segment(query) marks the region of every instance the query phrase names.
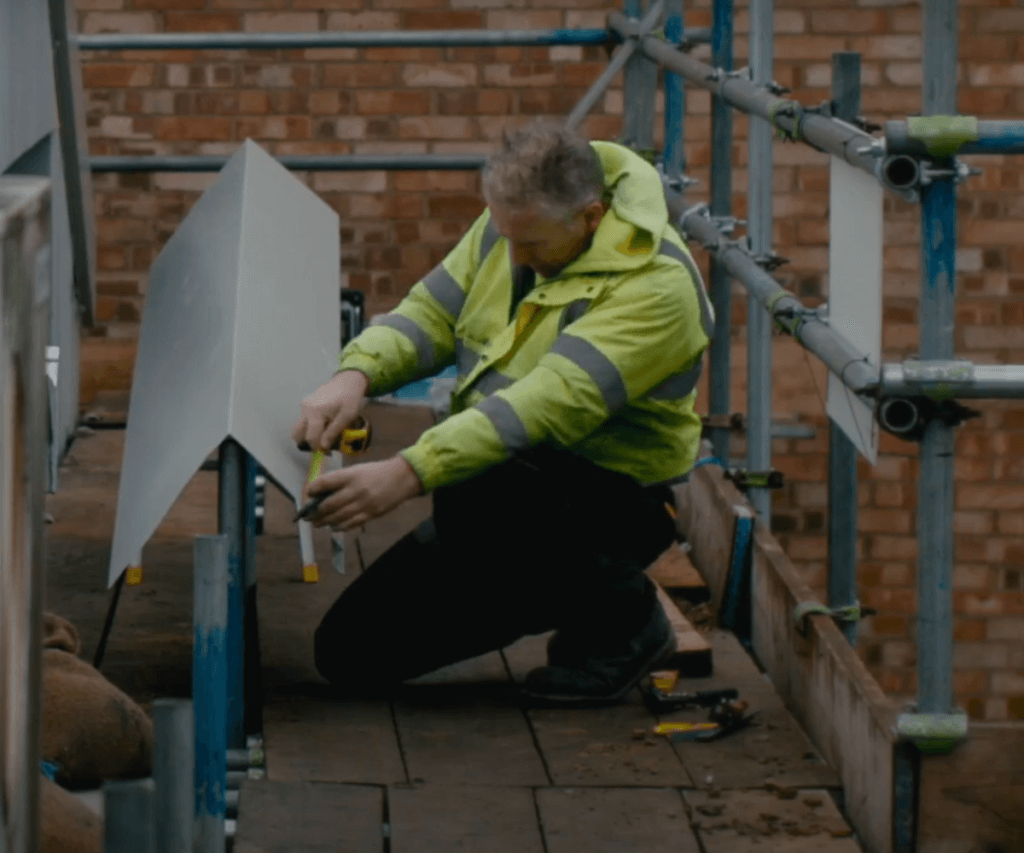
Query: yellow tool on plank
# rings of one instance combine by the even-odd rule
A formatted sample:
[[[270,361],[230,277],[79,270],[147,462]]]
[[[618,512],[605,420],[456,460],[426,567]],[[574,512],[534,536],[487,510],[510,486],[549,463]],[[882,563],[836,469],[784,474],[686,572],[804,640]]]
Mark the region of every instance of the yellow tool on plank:
[[[719,724],[714,722],[667,722],[656,725],[653,730],[654,734],[665,736],[674,741],[692,739],[704,734],[716,731],[720,728]]]
[[[359,415],[350,425],[343,430],[335,447],[347,455],[357,455],[366,451],[370,446],[372,435],[371,422]],[[331,452],[317,447],[312,453],[307,479],[307,485],[319,477],[322,472],[323,462]],[[299,511],[293,520],[298,521],[313,515],[330,492],[324,492],[310,499]],[[314,583],[319,580],[318,566],[314,563],[303,567],[304,582]],[[300,450],[311,450],[307,443],[303,442],[299,446]]]

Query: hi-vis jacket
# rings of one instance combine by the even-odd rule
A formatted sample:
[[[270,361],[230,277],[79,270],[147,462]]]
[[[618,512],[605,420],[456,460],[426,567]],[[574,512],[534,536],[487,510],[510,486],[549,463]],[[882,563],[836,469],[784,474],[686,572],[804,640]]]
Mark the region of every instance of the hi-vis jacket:
[[[698,272],[681,238],[670,225],[660,179],[655,169],[624,146],[594,141],[612,199],[588,249],[552,279],[537,276],[533,288],[520,295],[532,282],[533,271],[511,265],[506,239],[499,237],[486,210],[443,262],[414,287],[398,307],[349,343],[340,356],[339,369],[358,369],[370,377],[369,396],[383,394],[456,363],[458,372],[449,418],[424,432],[417,442],[402,452],[427,491],[468,478],[522,450],[541,444],[569,449],[603,467],[629,475],[642,484],[670,483],[693,468],[702,428],[694,409],[695,387],[713,325],[713,315]]]

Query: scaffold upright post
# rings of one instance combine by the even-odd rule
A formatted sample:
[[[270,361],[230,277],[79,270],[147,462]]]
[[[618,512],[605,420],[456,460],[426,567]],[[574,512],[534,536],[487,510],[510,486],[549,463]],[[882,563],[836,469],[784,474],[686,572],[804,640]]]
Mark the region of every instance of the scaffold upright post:
[[[953,711],[952,659],[954,460],[954,428],[935,418],[926,427],[920,446],[918,530],[918,714],[949,714]],[[955,182],[952,175],[935,177],[921,189],[922,243],[922,291],[920,305],[920,358],[925,359],[952,359],[954,354],[956,207]],[[923,115],[954,115],[957,105],[957,0],[925,0],[923,11],[924,48],[923,59]],[[951,158],[935,162],[936,171],[953,169]]]
[[[194,596],[193,699],[195,739],[195,782],[194,787],[195,853],[224,853],[227,774],[226,762],[227,699],[224,681],[227,668],[228,588],[230,543],[225,535],[196,537],[194,549]]]
[[[221,445],[219,475],[219,532],[227,538],[229,545],[228,614],[226,639],[227,661],[226,681],[227,697],[227,747],[242,748],[245,744],[245,614],[247,579],[246,490],[247,453],[238,442],[228,437]]]
[[[255,552],[256,538],[257,478],[260,474],[260,468],[255,458],[250,453],[245,453],[244,490],[244,525],[245,587],[243,609],[243,645],[244,649],[243,672],[243,717],[244,735],[249,736],[259,734],[262,729],[262,671],[257,613],[257,582]]]
[[[667,177],[673,181],[679,181],[686,167],[685,146],[685,129],[686,93],[683,78],[667,70],[663,72],[665,104],[664,111],[664,138],[662,166]],[[666,0],[665,36],[669,43],[678,45],[684,37],[684,0]]]
[[[747,450],[747,466],[750,471],[763,472],[771,468],[772,318],[764,307],[752,296],[748,301],[747,401],[748,415]],[[771,250],[772,238],[772,144],[773,128],[766,121],[754,119],[750,123],[748,146],[749,150],[748,231],[750,248],[755,257],[767,258]],[[769,85],[773,78],[773,0],[751,0],[750,72],[755,85]],[[764,525],[771,525],[771,496],[767,488],[750,488],[748,494],[751,502]]]
[[[191,701],[179,699],[156,699],[153,704],[154,743],[153,762],[153,777],[155,785],[154,817],[156,853],[192,853],[194,817],[195,780],[194,741],[194,721]]]
[[[155,787],[152,778],[134,780],[107,782],[103,784],[104,812],[104,853],[154,853],[153,806]]]
[[[624,103],[623,142],[638,152],[653,154],[658,65],[638,51],[634,51],[625,64],[623,90]],[[651,6],[643,0],[625,0],[624,7],[627,15],[638,21]]]
[[[709,412],[713,415],[725,416],[731,412],[730,387],[732,282],[723,264],[713,256],[710,262],[710,290],[715,313],[715,333],[710,348]],[[711,132],[710,213],[714,217],[729,217],[732,212],[732,177],[733,115],[731,106],[715,94],[712,98]],[[712,64],[729,73],[733,67],[733,0],[714,0],[712,30]],[[730,459],[730,430],[724,427],[714,427],[710,434],[714,455],[723,460]]]
[[[828,506],[828,602],[833,609],[857,604],[857,534],[858,516],[857,449],[847,435],[835,423],[829,422]],[[859,115],[861,98],[860,53],[840,52],[832,55],[832,113],[838,118],[851,123]],[[841,629],[849,642],[855,645],[857,634],[857,622],[849,621],[841,624]]]

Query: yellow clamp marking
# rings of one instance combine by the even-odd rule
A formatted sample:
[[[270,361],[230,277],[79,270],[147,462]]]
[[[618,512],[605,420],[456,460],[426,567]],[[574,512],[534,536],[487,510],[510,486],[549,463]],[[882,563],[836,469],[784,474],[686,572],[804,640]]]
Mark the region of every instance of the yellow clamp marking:
[[[319,570],[317,564],[303,565],[303,579],[305,583],[317,583],[319,580]]]
[[[979,135],[978,118],[969,116],[959,116],[939,115],[935,116],[917,116],[908,118],[908,133],[911,139],[919,140],[932,156],[953,156],[965,143],[977,140]]]
[[[129,566],[126,571],[126,576],[125,583],[129,586],[140,585],[143,580],[143,566]]]

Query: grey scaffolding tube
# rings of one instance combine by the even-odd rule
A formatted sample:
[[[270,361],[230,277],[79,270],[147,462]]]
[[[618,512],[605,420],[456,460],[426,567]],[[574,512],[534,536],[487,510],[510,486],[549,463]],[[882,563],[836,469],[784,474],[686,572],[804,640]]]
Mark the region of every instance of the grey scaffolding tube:
[[[891,189],[909,199],[914,198],[907,188],[887,179],[885,161],[878,156],[880,152],[873,137],[856,127],[814,111],[793,100],[785,99],[771,92],[777,89],[773,83],[766,87],[757,85],[743,72],[732,72],[706,64],[651,35],[644,35],[639,38],[639,48],[644,54],[691,83],[709,91],[726,103],[742,112],[762,118],[787,138],[803,141],[818,149],[836,156],[881,180]],[[623,37],[638,36],[637,24],[617,11],[608,15],[608,27]]]
[[[80,50],[252,49],[300,49],[388,47],[392,48],[611,45],[620,40],[605,29],[495,30],[456,29],[456,30],[263,33],[154,33],[136,34],[114,33],[78,35],[77,44]],[[693,42],[709,41],[710,29],[695,28],[687,31],[686,39]]]

